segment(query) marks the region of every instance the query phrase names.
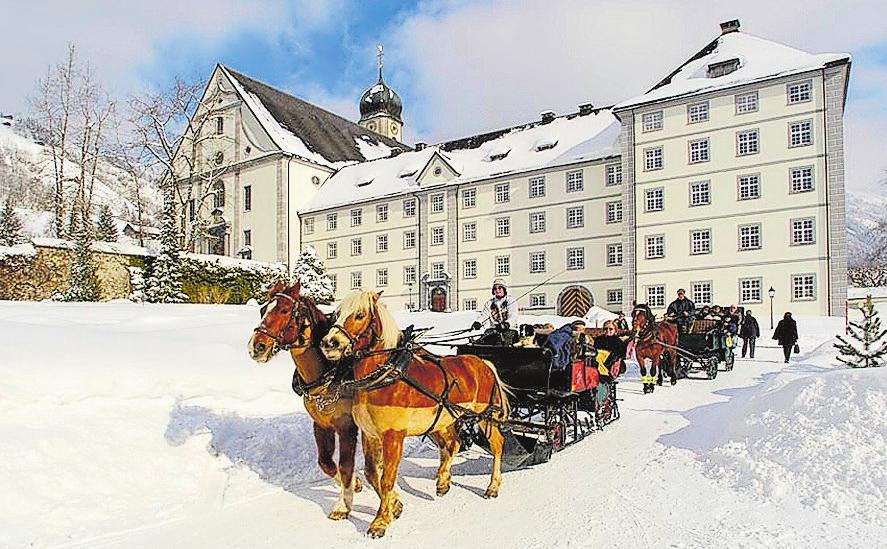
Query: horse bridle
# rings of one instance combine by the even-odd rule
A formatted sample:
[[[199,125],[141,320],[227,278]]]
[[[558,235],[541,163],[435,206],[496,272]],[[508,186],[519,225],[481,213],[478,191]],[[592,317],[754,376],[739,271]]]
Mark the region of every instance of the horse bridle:
[[[342,319],[341,324],[338,320],[330,329],[328,335],[336,330],[348,341],[356,360],[373,353],[371,349],[374,344],[381,339],[381,334],[379,334],[376,328],[376,323],[377,317],[373,313],[372,308],[368,314],[370,318],[368,326],[361,333],[354,336],[344,329],[344,321],[348,319]],[[358,349],[358,344],[363,337],[367,337],[367,341],[366,350],[362,349]],[[366,334],[369,330],[369,335]]]
[[[307,309],[300,299],[299,301],[284,293],[274,293],[261,311],[263,319],[269,302],[281,298],[289,301],[292,305],[292,310],[288,320],[282,327],[276,335],[265,329],[261,323],[253,332],[262,334],[273,340],[275,344],[274,352],[281,350],[287,351],[291,349],[295,346],[295,341],[291,343],[282,342],[283,335],[286,331],[294,322],[297,316],[301,316],[306,317],[313,334],[315,326],[310,314],[299,315]],[[297,339],[301,337],[301,333],[296,325],[297,333]]]
[[[645,326],[640,330],[635,329],[635,342],[643,341],[650,337],[655,337],[655,322],[652,317],[647,315],[647,312],[642,307],[633,312],[633,321],[637,312],[643,312],[646,319]]]

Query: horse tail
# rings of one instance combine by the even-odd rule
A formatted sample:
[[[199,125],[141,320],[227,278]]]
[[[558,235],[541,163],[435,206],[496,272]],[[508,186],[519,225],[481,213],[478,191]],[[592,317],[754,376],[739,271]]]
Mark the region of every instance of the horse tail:
[[[498,392],[499,404],[502,410],[499,420],[506,420],[510,415],[510,408],[508,394],[508,386],[502,381],[494,364],[486,359],[481,359],[484,364],[488,367],[494,377],[495,389]]]

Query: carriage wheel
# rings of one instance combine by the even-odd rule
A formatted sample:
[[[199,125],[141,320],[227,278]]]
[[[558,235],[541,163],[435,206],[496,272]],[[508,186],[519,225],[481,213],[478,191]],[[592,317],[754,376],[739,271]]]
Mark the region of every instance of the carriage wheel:
[[[735,360],[735,355],[731,347],[725,350],[725,356],[726,370],[730,372],[733,368]]]
[[[719,362],[717,358],[713,357],[708,358],[708,378],[713,380],[717,377],[718,371],[718,366]]]

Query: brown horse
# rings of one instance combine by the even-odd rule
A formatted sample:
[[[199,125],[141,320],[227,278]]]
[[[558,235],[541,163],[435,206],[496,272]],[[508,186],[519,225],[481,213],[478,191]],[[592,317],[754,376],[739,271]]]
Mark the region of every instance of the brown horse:
[[[313,421],[314,435],[318,453],[318,463],[323,472],[335,480],[340,488],[339,499],[328,516],[335,521],[348,517],[352,507],[353,493],[361,490],[360,480],[354,473],[354,466],[358,429],[352,417],[352,399],[340,398],[330,380],[333,366],[325,360],[318,347],[321,338],[326,335],[332,324],[309,297],[301,296],[299,282],[287,288],[279,281],[269,292],[268,301],[261,311],[262,317],[249,342],[249,355],[257,362],[266,363],[281,349],[288,350],[295,365],[292,388],[302,395],[305,408]],[[339,445],[338,466],[333,459],[337,436]]]
[[[508,403],[504,388],[493,365],[475,356],[467,355],[437,357],[420,349],[405,355],[400,349],[401,333],[387,309],[379,303],[379,293],[363,291],[346,298],[338,309],[336,323],[320,344],[324,353],[331,361],[355,355],[354,370],[356,383],[372,380],[357,390],[353,407],[354,417],[363,434],[367,479],[380,495],[381,501],[377,514],[368,531],[371,537],[382,537],[391,521],[400,515],[403,507],[394,488],[405,437],[429,434],[440,450],[440,463],[436,479],[437,495],[442,496],[450,489],[450,462],[461,446],[458,431],[460,416],[476,419],[489,441],[493,459],[491,480],[484,497],[496,497],[501,483],[501,459],[504,440],[499,423],[508,417]]]
[[[677,381],[677,370],[675,364],[677,356],[673,350],[677,344],[677,329],[676,325],[666,321],[656,322],[653,314],[648,305],[638,304],[632,312],[632,324],[634,335],[636,357],[639,364],[644,393],[652,393],[656,384],[662,385],[663,375],[663,370],[667,370],[673,386]],[[650,376],[647,376],[645,359],[649,358],[651,363]]]

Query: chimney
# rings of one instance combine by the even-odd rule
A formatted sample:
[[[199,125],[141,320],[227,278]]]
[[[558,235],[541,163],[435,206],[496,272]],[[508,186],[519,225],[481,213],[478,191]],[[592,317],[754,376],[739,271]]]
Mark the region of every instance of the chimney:
[[[389,157],[395,157],[399,155],[403,152],[403,149],[402,149],[398,147],[395,147],[391,149]]]
[[[591,103],[584,104],[579,104],[579,116],[585,116],[593,113],[594,109],[594,105]]]
[[[555,118],[555,114],[553,111],[547,110],[540,113],[542,123],[545,124],[552,122]]]
[[[416,152],[424,150],[427,146],[427,143],[423,142],[416,142],[414,149]]]
[[[740,29],[740,23],[738,19],[728,21],[720,23],[721,35],[733,32],[738,32]]]

